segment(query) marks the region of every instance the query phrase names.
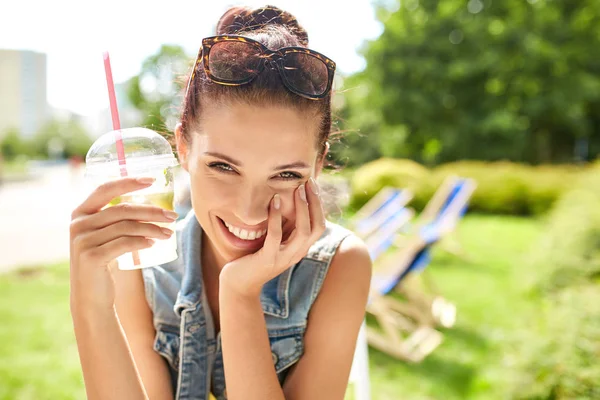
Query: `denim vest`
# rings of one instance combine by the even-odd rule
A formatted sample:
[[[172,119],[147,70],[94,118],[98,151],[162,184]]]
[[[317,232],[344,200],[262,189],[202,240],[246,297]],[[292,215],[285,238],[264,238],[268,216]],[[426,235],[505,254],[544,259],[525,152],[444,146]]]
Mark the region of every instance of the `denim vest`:
[[[164,358],[168,364],[176,400],[207,400],[211,391],[218,400],[227,399],[220,338],[220,334],[216,335],[211,313],[203,287],[200,256],[202,230],[192,209],[185,218],[178,222],[176,230],[179,258],[171,262],[142,270],[146,297],[153,313],[153,321],[156,331],[154,350]],[[331,261],[339,245],[351,232],[338,225],[328,222],[325,233],[311,247],[306,257],[278,276],[264,285],[260,297],[270,342],[273,361],[280,384],[283,384],[290,367],[299,360],[303,353],[308,314],[321,288]]]

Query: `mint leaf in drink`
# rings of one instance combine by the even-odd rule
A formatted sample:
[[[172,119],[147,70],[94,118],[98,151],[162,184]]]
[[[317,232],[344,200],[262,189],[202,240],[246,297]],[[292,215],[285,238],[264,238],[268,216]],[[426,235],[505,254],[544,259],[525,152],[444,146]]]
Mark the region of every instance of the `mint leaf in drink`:
[[[165,186],[169,186],[172,180],[172,173],[170,172],[170,168],[165,168],[167,169],[164,169],[163,173],[165,176]]]

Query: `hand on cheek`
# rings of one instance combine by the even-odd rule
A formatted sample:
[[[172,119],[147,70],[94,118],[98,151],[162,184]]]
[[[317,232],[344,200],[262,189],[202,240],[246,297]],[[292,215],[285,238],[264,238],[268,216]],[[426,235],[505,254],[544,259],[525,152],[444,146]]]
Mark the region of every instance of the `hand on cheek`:
[[[281,196],[276,194],[270,204],[268,230],[263,247],[255,253],[233,261],[224,268],[221,277],[229,287],[244,295],[255,295],[259,293],[262,285],[298,262],[307,254],[310,247],[323,233],[325,229],[325,219],[321,202],[316,184],[311,178],[308,183],[302,183],[293,193],[293,199],[289,200],[294,208],[295,226],[289,238],[283,238],[282,225],[282,213],[284,206]]]

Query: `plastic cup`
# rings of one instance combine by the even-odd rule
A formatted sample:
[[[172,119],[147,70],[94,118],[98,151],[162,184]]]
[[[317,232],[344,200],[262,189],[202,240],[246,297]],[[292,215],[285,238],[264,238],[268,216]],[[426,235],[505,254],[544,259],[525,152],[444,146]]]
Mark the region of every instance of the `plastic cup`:
[[[173,210],[174,188],[174,181],[173,170],[178,164],[170,145],[164,137],[153,131],[145,128],[129,128],[120,130],[125,154],[127,176],[134,176],[155,177],[155,182],[149,187],[114,198],[106,207],[110,207],[122,203],[151,204],[169,210]],[[121,178],[122,174],[117,153],[115,131],[103,135],[96,140],[87,153],[85,178],[89,186],[96,187],[105,182]],[[119,269],[129,270],[155,266],[175,260],[178,256],[176,233],[169,238],[163,240],[157,239],[152,247],[121,255],[117,258]],[[169,223],[151,222],[175,231],[175,222]]]

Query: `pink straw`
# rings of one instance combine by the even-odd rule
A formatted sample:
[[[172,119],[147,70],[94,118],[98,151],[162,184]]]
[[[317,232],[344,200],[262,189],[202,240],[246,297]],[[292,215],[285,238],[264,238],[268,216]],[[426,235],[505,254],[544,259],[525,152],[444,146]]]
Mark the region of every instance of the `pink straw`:
[[[117,154],[120,168],[121,176],[125,177],[128,175],[126,167],[126,161],[123,143],[120,130],[121,129],[120,124],[117,104],[111,67],[109,53],[104,51],[103,55],[110,105],[113,126],[114,131],[115,130]]]
[[[123,143],[120,128],[121,130],[120,124],[116,98],[114,84],[113,80],[109,54],[108,52],[104,52],[103,56],[107,83],[113,127],[115,134],[117,154],[119,163],[121,176],[124,177],[128,175],[126,167],[126,161]],[[140,260],[138,251],[133,251],[132,253],[133,265],[140,265]]]

